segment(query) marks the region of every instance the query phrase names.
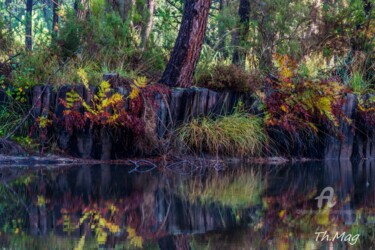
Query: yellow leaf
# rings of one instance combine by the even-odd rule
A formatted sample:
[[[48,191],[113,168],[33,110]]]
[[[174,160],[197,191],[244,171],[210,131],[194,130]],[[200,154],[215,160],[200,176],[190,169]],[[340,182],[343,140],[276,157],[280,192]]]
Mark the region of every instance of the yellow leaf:
[[[100,244],[105,244],[107,239],[107,233],[105,231],[101,230],[100,229],[97,235],[97,242]]]
[[[46,204],[46,200],[45,200],[44,196],[42,196],[38,195],[37,198],[37,206],[42,207],[40,206],[44,206]]]
[[[127,229],[128,237],[130,241],[130,245],[131,245],[137,248],[142,248],[143,242],[143,238],[141,236],[137,236],[136,233],[135,229],[130,227],[127,227]]]
[[[86,89],[89,90],[89,82],[87,74],[83,68],[79,68],[77,71],[77,73]]]
[[[137,87],[131,86],[132,88],[132,90],[130,94],[129,93],[129,97],[130,99],[134,99],[139,96],[140,91]]]
[[[289,111],[288,110],[288,109],[284,104],[282,105],[281,106],[281,110],[285,112]]]
[[[137,87],[142,88],[144,88],[147,84],[147,78],[145,77],[136,77],[138,78],[134,79],[134,83]]]
[[[284,218],[285,214],[286,214],[286,210],[281,210],[278,215],[279,215],[280,220],[281,219]]]
[[[82,250],[85,248],[83,248],[85,243],[85,239],[86,235],[83,235],[79,241],[77,245],[74,249],[75,250]]]
[[[329,223],[329,218],[330,208],[327,206],[326,206],[321,210],[319,210],[315,216],[315,220],[317,224],[322,225],[328,225]]]

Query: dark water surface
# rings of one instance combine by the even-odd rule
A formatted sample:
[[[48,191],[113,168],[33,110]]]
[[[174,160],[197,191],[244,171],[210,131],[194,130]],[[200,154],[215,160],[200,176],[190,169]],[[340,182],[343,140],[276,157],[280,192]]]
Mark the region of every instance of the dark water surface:
[[[245,165],[221,172],[208,171],[194,176],[156,171],[144,173],[129,173],[130,167],[118,165],[93,165],[58,168],[12,167],[0,166],[0,249],[135,249],[139,248],[150,249],[375,249],[375,162],[365,161],[355,164],[345,161],[327,162],[311,162],[280,166],[267,166]],[[331,205],[324,198],[320,210],[316,199],[327,186],[333,189]],[[330,196],[328,191],[322,195]]]

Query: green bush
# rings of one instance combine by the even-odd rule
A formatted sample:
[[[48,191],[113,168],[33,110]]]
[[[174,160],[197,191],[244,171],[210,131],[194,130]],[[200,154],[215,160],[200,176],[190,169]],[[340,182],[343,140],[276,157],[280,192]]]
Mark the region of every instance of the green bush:
[[[231,115],[219,117],[216,120],[208,118],[204,118],[200,120],[195,120],[183,126],[179,129],[179,135],[180,139],[193,149],[199,152],[208,152],[216,155],[221,154],[231,156],[249,156],[260,155],[263,147],[267,139],[266,135],[263,129],[263,124],[262,119],[254,116],[239,112],[237,112]]]
[[[10,48],[12,44],[12,38],[9,33],[10,32],[7,32],[6,28],[2,19],[0,15],[0,56],[5,52],[6,54]]]

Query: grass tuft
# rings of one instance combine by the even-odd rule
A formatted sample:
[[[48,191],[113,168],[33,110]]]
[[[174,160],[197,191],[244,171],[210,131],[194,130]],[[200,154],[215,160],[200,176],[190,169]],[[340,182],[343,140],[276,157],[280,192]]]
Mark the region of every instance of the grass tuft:
[[[349,86],[353,89],[354,92],[359,93],[364,93],[368,91],[370,86],[369,85],[365,80],[363,76],[364,75],[359,72],[354,72],[350,78],[349,82]]]
[[[204,180],[197,178],[189,181],[186,185],[182,185],[179,193],[193,203],[198,202],[205,205],[215,203],[235,209],[242,209],[256,204],[259,202],[261,193],[263,189],[263,182],[260,174],[252,170],[250,171],[244,171],[234,171],[219,178],[218,179],[217,174],[208,175],[210,176]]]
[[[215,120],[208,118],[204,118],[199,120],[195,120],[183,126],[179,130],[179,135],[180,139],[193,149],[199,152],[206,152],[217,155],[220,154],[231,156],[249,156],[260,155],[267,138],[263,128],[263,123],[261,118],[240,112],[237,112],[231,115],[219,117]]]

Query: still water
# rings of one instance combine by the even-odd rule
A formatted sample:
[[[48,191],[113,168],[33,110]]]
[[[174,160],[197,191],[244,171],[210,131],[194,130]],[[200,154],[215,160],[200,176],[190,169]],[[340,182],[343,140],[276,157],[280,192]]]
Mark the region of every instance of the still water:
[[[220,172],[205,170],[193,175],[158,170],[142,173],[131,171],[131,167],[120,165],[86,165],[58,168],[49,166],[39,167],[0,166],[0,249],[199,249],[375,249],[375,161],[365,161],[353,164],[348,161],[333,161],[329,162],[310,162],[277,166],[244,164]],[[319,209],[319,197],[323,201]]]

